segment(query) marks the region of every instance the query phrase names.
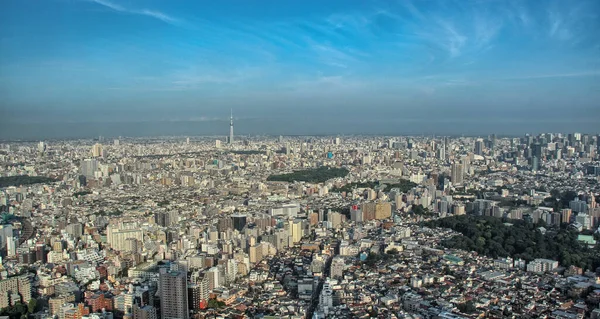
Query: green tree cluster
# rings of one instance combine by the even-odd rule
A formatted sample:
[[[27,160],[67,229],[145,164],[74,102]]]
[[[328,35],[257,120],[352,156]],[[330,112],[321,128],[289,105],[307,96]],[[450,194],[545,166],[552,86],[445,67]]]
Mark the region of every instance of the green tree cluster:
[[[396,188],[400,190],[400,192],[405,193],[417,186],[417,184],[410,181],[402,179],[398,183],[388,184],[381,184],[377,181],[359,182],[349,183],[341,187],[335,187],[330,190],[330,192],[350,192],[356,188],[369,188],[373,189],[381,185],[385,185],[384,190],[390,190]]]
[[[444,247],[472,251],[494,258],[503,257],[521,258],[528,261],[538,258],[545,258],[558,260],[561,265],[566,267],[573,265],[586,269],[594,270],[600,266],[600,244],[592,249],[578,241],[576,231],[569,229],[554,229],[543,234],[536,228],[540,225],[533,225],[521,220],[510,220],[511,226],[505,225],[502,219],[488,216],[482,216],[460,215],[429,221],[423,225],[430,227],[449,228],[462,234],[441,242]]]
[[[18,175],[20,176],[12,176],[0,177],[0,188],[4,187],[17,186],[36,184],[43,183],[51,183],[56,181],[55,179],[47,177],[39,176]]]
[[[7,316],[11,319],[16,319],[27,318],[29,314],[33,314],[35,312],[37,305],[37,299],[32,298],[27,305],[18,301],[14,306],[10,306],[2,309],[0,309],[0,316]]]
[[[330,192],[334,192],[338,193],[345,192],[350,192],[354,189],[359,188],[369,188],[373,189],[379,185],[377,181],[373,181],[371,182],[366,182],[362,183],[362,182],[349,183],[341,187],[335,187],[330,190]]]
[[[87,191],[83,191],[75,192],[73,195],[73,197],[78,197],[87,195],[92,194],[92,193],[93,192],[85,190]]]
[[[221,301],[219,301],[215,299],[209,299],[208,304],[208,308],[216,309],[223,308],[225,307],[225,303]]]
[[[474,312],[477,310],[473,301],[469,300],[469,301],[457,305],[457,308],[463,313],[469,314]]]
[[[267,181],[279,181],[288,182],[301,181],[313,183],[321,183],[334,178],[343,177],[347,176],[349,172],[346,168],[333,168],[325,166],[321,166],[321,167],[313,169],[303,170],[299,170],[292,173],[276,175],[272,175],[267,178]]]

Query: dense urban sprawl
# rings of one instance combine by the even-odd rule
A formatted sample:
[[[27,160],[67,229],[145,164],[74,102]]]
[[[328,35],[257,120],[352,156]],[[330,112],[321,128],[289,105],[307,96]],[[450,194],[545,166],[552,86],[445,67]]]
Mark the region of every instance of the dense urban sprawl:
[[[532,318],[600,318],[600,250],[598,246],[600,219],[600,136],[575,133],[476,138],[470,137],[250,137],[233,139],[233,129],[228,140],[207,137],[179,138],[130,138],[34,142],[6,142],[0,145],[0,256],[0,317],[135,319],[176,318]]]

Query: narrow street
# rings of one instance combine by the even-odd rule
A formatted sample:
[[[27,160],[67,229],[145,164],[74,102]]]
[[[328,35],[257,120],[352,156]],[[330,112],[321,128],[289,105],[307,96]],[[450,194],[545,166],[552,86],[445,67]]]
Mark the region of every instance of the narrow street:
[[[319,280],[319,282],[316,290],[314,290],[312,295],[311,304],[305,316],[306,319],[308,319],[312,318],[314,313],[316,310],[319,303],[319,297],[324,285],[325,278],[329,276],[331,263],[332,261],[332,257],[329,257],[326,262],[325,265],[323,272],[324,276],[322,276]]]

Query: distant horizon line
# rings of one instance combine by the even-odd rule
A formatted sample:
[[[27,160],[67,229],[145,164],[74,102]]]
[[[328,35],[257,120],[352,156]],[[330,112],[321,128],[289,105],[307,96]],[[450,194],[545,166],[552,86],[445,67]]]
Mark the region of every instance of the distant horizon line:
[[[600,133],[570,132],[536,132],[538,133],[515,134],[500,134],[495,133],[483,134],[436,134],[432,133],[428,134],[401,134],[379,133],[350,133],[328,134],[330,133],[316,134],[240,134],[235,136],[243,138],[253,138],[262,137],[269,138],[290,137],[295,138],[308,137],[329,137],[333,138],[352,137],[381,137],[385,138],[402,137],[417,137],[422,138],[426,137],[439,138],[445,137],[452,138],[486,138],[494,134],[496,134],[496,138],[516,138],[528,136],[537,136],[543,134],[561,134],[566,135],[575,133],[592,136],[600,135]],[[12,143],[16,142],[23,143],[33,143],[51,141],[100,141],[100,138],[105,139],[105,142],[110,142],[116,140],[148,140],[175,139],[200,138],[204,139],[211,138],[224,141],[229,136],[224,134],[214,135],[210,135],[159,135],[127,136],[123,135],[117,136],[78,136],[59,138],[41,138],[35,139],[31,138],[17,139],[19,138],[6,139],[0,138],[0,143]],[[240,143],[239,139],[235,144]]]

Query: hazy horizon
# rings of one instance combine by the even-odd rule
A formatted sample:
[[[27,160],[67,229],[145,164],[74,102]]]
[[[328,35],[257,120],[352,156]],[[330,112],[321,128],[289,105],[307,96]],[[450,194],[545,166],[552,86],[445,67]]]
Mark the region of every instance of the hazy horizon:
[[[222,1],[60,0],[34,1],[3,0],[0,12],[0,138],[52,138],[106,136],[138,136],[228,134],[227,119],[232,108],[236,119],[236,134],[310,135],[319,134],[510,134],[569,131],[600,133],[600,31],[600,1],[584,0],[574,3],[563,1],[402,0],[398,1],[258,1],[226,0]]]

